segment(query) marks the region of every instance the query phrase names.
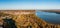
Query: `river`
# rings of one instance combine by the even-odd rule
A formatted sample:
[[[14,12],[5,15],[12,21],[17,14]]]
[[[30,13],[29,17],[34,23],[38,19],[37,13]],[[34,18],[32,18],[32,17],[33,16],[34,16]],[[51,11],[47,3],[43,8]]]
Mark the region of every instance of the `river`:
[[[48,12],[37,11],[36,14],[38,17],[49,23],[58,24],[60,24],[60,14],[59,14]]]

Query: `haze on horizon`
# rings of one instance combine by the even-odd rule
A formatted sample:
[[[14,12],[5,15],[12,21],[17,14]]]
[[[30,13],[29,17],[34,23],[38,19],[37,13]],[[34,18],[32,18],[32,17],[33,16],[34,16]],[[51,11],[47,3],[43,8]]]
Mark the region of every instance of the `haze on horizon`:
[[[3,9],[3,10],[6,9],[28,9],[26,10],[31,9],[40,9],[41,11],[41,9],[45,10],[54,9],[60,9],[60,0],[0,0],[0,10]]]

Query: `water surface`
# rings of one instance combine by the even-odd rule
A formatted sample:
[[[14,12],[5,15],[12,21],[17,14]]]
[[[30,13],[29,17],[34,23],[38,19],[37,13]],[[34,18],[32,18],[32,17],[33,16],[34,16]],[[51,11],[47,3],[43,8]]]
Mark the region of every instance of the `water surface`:
[[[39,18],[41,18],[47,22],[49,23],[60,24],[60,14],[59,14],[48,12],[37,11],[36,14]]]

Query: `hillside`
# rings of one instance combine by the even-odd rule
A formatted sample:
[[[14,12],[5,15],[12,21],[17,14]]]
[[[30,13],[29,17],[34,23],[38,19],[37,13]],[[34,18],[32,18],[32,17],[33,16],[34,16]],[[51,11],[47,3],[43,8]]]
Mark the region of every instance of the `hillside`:
[[[60,26],[59,25],[51,24],[50,24],[46,22],[40,18],[39,18],[35,15],[35,11],[32,12],[28,11],[29,12],[24,11],[20,12],[21,13],[15,12],[14,15],[11,11],[10,14],[8,11],[7,14],[4,10],[4,12],[0,12],[0,16],[1,14],[0,18],[1,20],[5,19],[6,16],[9,20],[11,17],[13,21],[14,19],[16,27],[19,28],[60,28]],[[19,14],[16,14],[17,13]],[[3,20],[3,22],[4,22],[4,21]]]
[[[48,12],[57,13],[55,14],[60,14],[60,10],[39,10],[41,11]]]

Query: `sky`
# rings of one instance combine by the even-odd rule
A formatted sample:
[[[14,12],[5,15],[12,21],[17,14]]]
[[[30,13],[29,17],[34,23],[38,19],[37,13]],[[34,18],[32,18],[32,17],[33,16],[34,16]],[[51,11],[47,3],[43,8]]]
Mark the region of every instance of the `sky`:
[[[60,9],[60,0],[0,0],[0,9],[43,9],[41,10],[50,9]]]

